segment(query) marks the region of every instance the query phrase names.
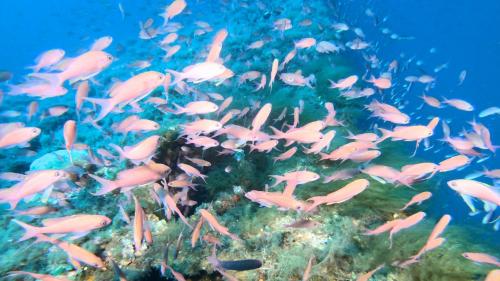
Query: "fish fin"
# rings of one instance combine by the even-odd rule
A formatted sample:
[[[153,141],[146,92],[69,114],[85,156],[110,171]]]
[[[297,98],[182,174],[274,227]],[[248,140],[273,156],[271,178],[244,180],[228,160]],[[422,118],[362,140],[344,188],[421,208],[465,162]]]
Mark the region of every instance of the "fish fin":
[[[378,139],[380,140],[378,140],[374,143],[377,144],[381,142],[390,137],[391,137],[392,131],[385,129],[381,128],[377,128],[382,132],[382,136]]]
[[[114,181],[109,180],[99,177],[95,175],[89,174],[89,176],[95,180],[100,184],[102,185],[101,189],[97,191],[98,192],[91,194],[96,196],[103,195],[112,191],[115,189],[119,188]],[[118,147],[120,150],[122,149]]]
[[[178,72],[170,69],[165,70],[170,73],[174,76],[174,81],[169,85],[172,86],[173,86],[177,84],[183,80],[184,80],[183,74],[182,72]]]
[[[93,122],[97,122],[107,116],[114,108],[116,104],[114,103],[112,99],[107,99],[91,98],[85,97],[84,99],[92,103],[99,105],[101,108],[101,110],[99,114],[93,121]]]
[[[50,85],[55,86],[60,86],[65,82],[61,80],[60,73],[32,73],[27,76],[31,77],[35,77],[34,78],[47,81]]]
[[[24,241],[33,237],[37,236],[38,232],[37,233],[38,227],[33,226],[20,221],[16,219],[11,220],[20,226],[26,231],[24,235],[17,241],[19,242]]]
[[[283,132],[279,130],[272,126],[269,126],[273,132],[276,138],[283,138],[284,134]]]

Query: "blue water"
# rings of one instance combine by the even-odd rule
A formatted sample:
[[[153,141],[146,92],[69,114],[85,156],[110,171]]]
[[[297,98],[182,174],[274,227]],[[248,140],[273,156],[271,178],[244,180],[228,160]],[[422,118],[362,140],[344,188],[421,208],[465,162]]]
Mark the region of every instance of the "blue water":
[[[222,50],[222,57],[232,54],[226,66],[235,72],[228,86],[202,88],[203,92],[218,91],[226,97],[233,94],[238,109],[249,106],[258,98],[264,102],[283,101],[283,97],[277,97],[271,92],[253,97],[249,87],[237,85],[236,79],[252,64],[268,76],[275,53],[280,60],[290,51],[292,42],[304,37],[314,37],[318,40],[333,40],[342,44],[357,37],[351,32],[354,27],[362,28],[371,47],[365,51],[342,51],[334,58],[352,65],[343,75],[356,74],[361,77],[368,69],[362,55],[375,55],[385,65],[394,60],[398,60],[400,71],[394,75],[392,88],[367,99],[353,101],[350,107],[337,106],[337,99],[331,91],[310,99],[305,95],[306,106],[323,109],[323,103],[331,100],[345,117],[352,108],[367,104],[373,98],[395,105],[413,118],[411,124],[427,124],[432,117],[438,116],[449,124],[453,136],[459,135],[465,128],[470,129],[468,122],[474,119],[489,128],[493,144],[500,144],[500,124],[498,114],[484,118],[478,118],[478,113],[489,107],[500,106],[498,80],[500,76],[500,1],[490,0],[479,1],[385,0],[360,0],[288,1],[290,5],[275,1],[267,1],[265,11],[245,14],[239,4],[245,3],[253,7],[258,4],[254,1],[188,1],[188,8],[173,20],[185,25],[179,33],[184,36],[181,51],[166,63],[160,60],[164,54],[153,42],[164,36],[148,41],[138,39],[140,22],[152,17],[156,26],[164,21],[158,15],[170,1],[150,0],[124,0],[118,1],[2,0],[0,4],[0,33],[4,39],[0,41],[0,71],[10,71],[14,77],[11,81],[0,83],[0,90],[8,92],[8,84],[21,83],[37,56],[44,51],[56,48],[64,49],[69,57],[84,53],[98,37],[113,36],[113,44],[106,50],[116,58],[111,67],[94,78],[101,83],[94,86],[89,96],[102,97],[114,78],[125,80],[140,72],[128,69],[126,65],[130,62],[153,58],[152,69],[162,72],[167,68],[179,71],[199,59],[219,29],[227,28],[230,35],[224,44],[232,48]],[[493,223],[482,224],[484,213],[470,217],[467,204],[445,183],[485,169],[499,169],[498,155],[482,149],[485,156],[474,158],[470,165],[460,170],[437,175],[426,182],[433,193],[432,199],[423,205],[429,220],[436,220],[444,214],[453,215],[452,225],[467,235],[482,241],[481,246],[490,250],[490,254],[500,254],[499,232],[493,229]],[[430,140],[434,148],[425,151],[422,144],[417,154],[411,158],[414,142],[397,146],[397,152],[404,156],[408,162],[394,161],[397,169],[404,164],[428,161],[436,163],[456,154],[446,143],[442,142],[442,128],[439,124]],[[34,148],[39,154],[61,149],[64,145],[61,128],[65,120],[77,118],[71,108],[68,114],[54,119],[29,122],[33,126],[44,126],[42,135]],[[138,142],[144,135],[123,138],[113,135],[110,124],[124,119],[114,112],[101,123],[106,127],[103,135],[87,124],[79,134],[80,142],[89,141],[93,149],[104,148],[111,142],[130,145]],[[444,97],[462,99],[471,103],[476,109],[472,112],[461,111],[448,107],[438,109],[423,105],[420,97],[423,93],[440,99]],[[290,64],[289,72],[301,69],[318,69],[315,64],[325,66],[325,61],[311,49],[308,54],[299,54]],[[323,23],[346,22],[352,30],[336,35],[329,25],[322,26],[326,31],[312,32],[298,25],[299,21],[306,18]],[[147,106],[142,116],[159,122],[164,130],[170,125],[190,121],[160,112]],[[31,159],[13,164],[8,161],[17,157],[11,151],[0,151],[3,163],[0,172],[27,172]],[[0,111],[15,109],[23,113],[19,120],[24,121],[26,106],[35,99],[5,95]],[[404,77],[410,75],[420,76],[426,73],[436,78],[435,86],[429,89],[417,83],[408,91]],[[273,21],[283,17],[291,18],[294,24],[293,31],[285,31],[284,35],[271,31]],[[40,101],[42,111],[50,105],[63,104],[73,107],[73,89],[66,96]],[[245,46],[259,39],[287,42],[255,51],[244,51]],[[349,125],[366,130],[376,127],[389,128],[393,126],[370,117],[369,122],[358,120]],[[214,30],[203,36],[192,36],[195,20],[207,21]],[[293,106],[297,106],[304,92],[285,98],[290,115]],[[183,104],[194,99],[194,95],[171,94],[175,102]],[[302,4],[320,7],[309,15],[298,10]],[[490,185],[498,192],[498,181],[483,177],[476,179]],[[214,169],[222,170],[235,158],[214,163]],[[305,161],[298,160],[289,166],[289,170],[300,168]],[[459,85],[459,73],[465,70],[467,74],[463,84]],[[15,122],[16,118],[0,117],[0,123]],[[315,112],[304,118],[308,120],[319,120],[319,115]],[[213,151],[199,154],[217,161]],[[254,116],[249,115],[242,121],[247,128]],[[323,8],[330,5],[324,18],[317,18]],[[212,192],[206,203],[219,202]],[[275,103],[272,117],[277,118],[279,105]],[[124,162],[114,165],[122,169],[132,165]],[[278,91],[286,87],[277,76]],[[119,2],[125,11],[123,19],[118,7]],[[497,209],[492,216],[492,221],[500,215]],[[383,71],[375,69],[369,73],[376,75]],[[258,178],[255,182],[266,182],[267,178]],[[239,17],[232,16],[231,11],[237,10]],[[374,13],[373,17],[367,15],[367,8]],[[270,19],[265,17],[264,12],[271,13]],[[2,189],[11,186],[2,182]],[[378,280],[387,280],[384,273]],[[386,35],[381,31],[385,28],[389,30]],[[21,270],[16,266],[7,270]],[[400,200],[407,201],[411,195],[407,196]],[[391,166],[391,161],[382,164]],[[157,91],[153,95],[161,98]],[[319,164],[313,169],[321,169]],[[127,111],[123,116],[132,114]]]

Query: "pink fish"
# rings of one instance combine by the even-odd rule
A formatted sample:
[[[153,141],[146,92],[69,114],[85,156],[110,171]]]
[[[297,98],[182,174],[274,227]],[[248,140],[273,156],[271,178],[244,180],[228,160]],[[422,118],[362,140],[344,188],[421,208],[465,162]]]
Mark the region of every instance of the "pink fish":
[[[432,193],[430,192],[422,192],[412,197],[411,200],[399,211],[402,211],[406,209],[410,206],[416,204],[420,205],[422,202],[428,199],[432,196]]]
[[[357,277],[356,281],[368,281],[373,275],[374,274],[385,266],[383,263],[382,265],[380,265],[374,269],[364,274]]]
[[[356,75],[351,75],[351,76],[341,79],[337,82],[333,82],[332,80],[329,80],[331,84],[330,88],[332,88],[342,90],[348,89],[352,87],[358,80],[358,76]]]
[[[338,204],[347,201],[364,191],[369,185],[369,181],[365,179],[357,179],[336,191],[324,196],[317,196],[309,198],[308,201],[312,201],[312,204],[308,207],[308,211],[314,210],[318,206],[322,204],[330,205],[334,204]]]
[[[267,120],[271,112],[272,108],[272,107],[271,103],[267,103],[261,108],[254,118],[252,122],[252,132],[256,132],[260,130]]]
[[[97,75],[109,66],[113,60],[113,58],[110,54],[100,51],[89,51],[77,57],[72,59],[65,65],[60,73],[35,73],[30,75],[30,76],[42,79],[47,81],[54,86],[62,85],[65,81],[68,81],[72,84],[76,82],[89,79]]]
[[[65,122],[63,131],[65,143],[65,147],[68,152],[69,158],[71,162],[72,163],[73,163],[73,159],[71,154],[71,150],[76,139],[77,131],[76,122],[73,120],[69,120]]]
[[[89,232],[89,231],[104,227],[111,223],[111,219],[105,216],[97,215],[77,214],[79,215],[74,215],[56,218],[46,219],[41,222],[45,225],[41,227],[33,226],[17,220],[12,220],[17,224],[24,228],[26,232],[19,241],[23,241],[36,236],[39,234],[60,234],[73,233],[75,234]]]
[[[281,210],[290,210],[303,211],[307,209],[308,204],[305,202],[297,200],[291,196],[287,196],[280,192],[269,192],[253,190],[246,193],[245,197],[254,202],[256,202],[263,206],[270,207],[274,206]]]
[[[73,244],[63,241],[58,240],[54,238],[49,237],[42,234],[37,234],[37,242],[47,242],[52,244],[58,247],[64,251],[68,255],[69,259],[73,266],[77,268],[81,268],[80,262],[84,263],[97,268],[105,268],[105,263],[97,256],[83,248]]]
[[[281,73],[279,77],[285,84],[293,86],[299,86],[301,87],[306,86],[310,88],[314,87],[310,84],[315,82],[315,76],[312,74],[307,77],[305,77],[301,74],[300,70],[294,73]]]
[[[32,66],[33,71],[38,72],[42,69],[44,68],[48,68],[59,62],[64,56],[65,55],[65,51],[61,49],[53,49],[45,52],[40,55],[36,60],[36,65]]]
[[[52,187],[57,182],[69,179],[69,174],[62,170],[38,170],[40,171],[35,171],[26,176],[22,181],[13,186],[9,188],[5,188],[0,190],[0,202],[5,202],[10,204],[12,210],[16,207],[19,201],[35,194],[46,190]]]
[[[0,149],[5,148],[9,148],[17,146],[24,147],[29,147],[29,141],[37,137],[41,132],[40,128],[32,127],[23,127],[17,128],[12,130],[7,133],[0,135]]]
[[[291,158],[297,151],[297,147],[292,147],[292,148],[284,152],[278,156],[273,158],[274,162],[279,161],[283,161]]]
[[[473,111],[474,109],[474,107],[469,103],[463,100],[457,99],[448,99],[444,98],[443,103],[445,103],[457,109],[464,111]]]
[[[149,162],[154,155],[158,147],[160,136],[154,135],[147,138],[132,146],[126,146],[122,148],[114,144],[109,145],[114,148],[120,155],[123,158],[129,159],[131,161],[135,164],[138,164],[142,162],[145,163]]]
[[[80,112],[84,99],[87,98],[88,94],[90,90],[89,82],[87,81],[82,81],[82,82],[78,84],[77,93],[76,91],[75,100],[75,109],[77,113],[78,117]]]
[[[283,61],[279,66],[279,69],[282,70],[285,66],[287,64],[295,57],[297,53],[297,49],[295,47],[293,50],[288,53],[285,57]]]
[[[109,180],[90,174],[88,175],[102,185],[101,189],[94,193],[95,196],[104,195],[113,191],[117,189],[130,190],[135,187],[153,183],[163,178],[170,172],[170,168],[166,165],[152,162],[149,162],[147,165],[135,167],[130,169],[124,170],[118,173],[117,178],[113,181]]]
[[[142,247],[142,243],[144,236],[144,231],[143,227],[145,218],[144,212],[138,199],[133,195],[134,202],[135,208],[135,213],[133,223],[133,232],[134,248],[136,253],[140,251]]]
[[[487,254],[481,253],[480,253],[467,252],[462,254],[463,257],[468,259],[474,262],[479,263],[485,263],[493,265],[497,267],[500,267],[500,261],[495,257]]]
[[[84,99],[101,106],[101,111],[94,121],[96,122],[106,117],[116,106],[123,107],[131,103],[136,103],[147,96],[155,89],[163,84],[165,78],[164,74],[154,71],[147,71],[134,76],[126,81],[113,88],[110,93],[111,98],[107,99],[89,98]]]
[[[448,186],[452,189],[463,195],[471,196],[481,200],[489,202],[498,206],[500,206],[500,194],[495,191],[492,187],[484,183],[473,180],[461,179],[453,180],[447,182]]]
[[[202,174],[201,173],[199,170],[187,164],[181,163],[177,164],[178,168],[185,172],[188,175],[193,178],[201,177],[205,182],[207,176]]]
[[[392,220],[387,222],[372,230],[369,230],[364,233],[364,235],[378,235],[385,232],[390,231],[395,225],[401,221],[401,219],[395,219],[397,220]]]
[[[197,147],[202,147],[204,151],[205,150],[209,148],[217,147],[219,144],[220,143],[216,140],[209,137],[201,136],[189,136],[186,143],[195,145]]]
[[[313,38],[304,38],[294,43],[296,49],[300,49],[309,48],[315,45],[316,45],[316,40]]]
[[[90,50],[95,51],[102,51],[111,45],[113,38],[110,36],[104,36],[95,40],[91,47],[90,46]]]
[[[177,107],[177,111],[173,113],[175,114],[185,114],[189,115],[204,114],[211,113],[217,111],[219,107],[215,104],[211,102],[205,101],[194,101],[196,102],[192,102],[188,103],[185,107],[177,106],[179,105],[173,104]]]
[[[466,156],[462,155],[458,155],[444,160],[439,163],[438,167],[438,171],[441,172],[445,172],[455,170],[465,166],[469,164],[471,160]]]
[[[427,105],[437,108],[441,108],[441,103],[437,98],[423,94],[421,97]]]
[[[200,119],[181,126],[183,126],[182,134],[185,135],[190,135],[209,134],[216,131],[221,129],[222,127],[222,123],[214,120],[204,119]]]
[[[278,145],[278,141],[276,140],[269,140],[261,142],[260,142],[253,144],[250,145],[250,152],[256,150],[260,152],[264,152],[268,153]]]
[[[393,235],[404,229],[410,228],[411,227],[417,224],[425,218],[426,214],[426,213],[422,212],[418,212],[418,213],[412,215],[406,218],[402,219],[399,220],[392,228],[389,234],[390,245],[390,249],[392,246],[392,239]]]
[[[228,229],[220,224],[214,216],[208,211],[204,209],[201,209],[200,212],[201,217],[209,224],[212,229],[218,232],[223,235],[227,236],[234,240],[241,240],[239,237],[234,234],[230,233]]]
[[[160,16],[164,18],[164,27],[168,22],[169,20],[178,15],[186,8],[187,4],[185,0],[174,0],[170,5],[166,6],[165,10]]]
[[[278,59],[274,59],[272,63],[272,69],[271,69],[269,85],[269,86],[272,91],[272,86],[274,82],[276,75],[278,71],[279,63]]]

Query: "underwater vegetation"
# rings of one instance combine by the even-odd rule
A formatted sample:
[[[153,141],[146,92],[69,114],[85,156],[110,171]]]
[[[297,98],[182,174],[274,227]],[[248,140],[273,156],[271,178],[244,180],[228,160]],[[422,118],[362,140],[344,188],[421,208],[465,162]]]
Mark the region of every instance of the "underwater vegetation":
[[[354,280],[435,281],[499,280],[500,250],[498,239],[500,194],[498,190],[499,170],[495,168],[496,136],[487,123],[498,118],[499,108],[492,106],[479,112],[469,101],[450,96],[441,98],[433,89],[439,81],[438,71],[426,70],[412,58],[382,59],[383,47],[352,19],[341,16],[342,1],[147,1],[134,35],[125,42],[116,42],[112,34],[95,39],[92,44],[76,46],[80,51],[58,49],[44,50],[25,74],[0,71],[0,204],[0,252],[0,276],[6,280],[312,280]],[[392,40],[414,40],[388,31],[371,9],[364,10],[371,26]],[[110,4],[123,22],[133,20],[126,1]],[[442,116],[467,114],[468,121],[460,122]],[[466,83],[467,71],[459,73],[459,85]],[[433,113],[424,117],[423,108]]]

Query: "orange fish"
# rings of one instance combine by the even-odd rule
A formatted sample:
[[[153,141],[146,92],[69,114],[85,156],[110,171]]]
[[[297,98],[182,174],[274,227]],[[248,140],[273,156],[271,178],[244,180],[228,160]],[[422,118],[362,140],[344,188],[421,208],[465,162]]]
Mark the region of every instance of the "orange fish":
[[[239,237],[234,234],[230,233],[228,229],[220,224],[216,219],[211,213],[204,209],[201,209],[200,212],[201,217],[209,224],[212,229],[218,232],[223,235],[227,236],[234,240],[241,240]]]

